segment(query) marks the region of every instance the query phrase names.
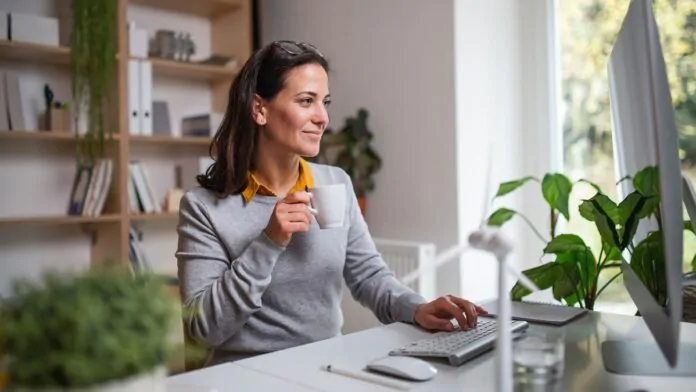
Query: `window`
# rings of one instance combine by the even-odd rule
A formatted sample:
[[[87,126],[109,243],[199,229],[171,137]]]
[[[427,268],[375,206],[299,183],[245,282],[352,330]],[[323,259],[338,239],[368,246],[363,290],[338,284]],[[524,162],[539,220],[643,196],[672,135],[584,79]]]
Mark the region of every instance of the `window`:
[[[609,54],[630,2],[623,0],[574,0],[570,1],[556,1],[556,21],[559,52],[557,56],[561,85],[560,117],[563,121],[562,130],[564,170],[572,181],[583,178],[598,184],[608,196],[617,201],[612,150],[611,123],[608,92],[607,65]],[[680,154],[684,168],[692,179],[696,182],[696,0],[654,0],[654,9],[660,32],[680,138]],[[583,219],[576,210],[580,200],[594,195],[593,188],[580,184],[574,188],[571,198],[573,214],[564,231],[578,234],[597,252],[602,244],[593,223]],[[598,297],[597,308],[627,313],[635,313],[635,308],[619,277]],[[685,255],[693,254],[696,244],[695,236],[686,234],[685,239]],[[604,270],[603,281],[608,281],[618,270]],[[685,260],[685,269],[691,270],[691,260]]]

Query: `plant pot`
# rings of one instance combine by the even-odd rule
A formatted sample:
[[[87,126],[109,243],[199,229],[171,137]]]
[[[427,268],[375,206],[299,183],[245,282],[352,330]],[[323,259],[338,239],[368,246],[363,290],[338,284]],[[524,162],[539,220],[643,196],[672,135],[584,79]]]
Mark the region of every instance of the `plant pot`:
[[[366,207],[367,209],[366,202],[366,198],[365,196],[361,196],[357,198],[359,206],[360,209],[363,216],[365,216],[366,212]]]
[[[120,380],[115,380],[91,387],[69,388],[65,389],[53,388],[28,388],[18,387],[9,389],[8,392],[118,392],[122,391],[135,392],[166,392],[166,383],[167,371],[165,367],[159,367],[151,373],[138,375]]]

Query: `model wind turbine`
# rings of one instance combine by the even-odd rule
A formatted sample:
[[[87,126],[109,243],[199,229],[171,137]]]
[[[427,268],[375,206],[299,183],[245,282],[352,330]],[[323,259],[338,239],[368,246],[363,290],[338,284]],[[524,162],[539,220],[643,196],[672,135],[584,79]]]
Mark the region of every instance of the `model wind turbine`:
[[[425,272],[433,271],[442,265],[456,259],[469,250],[476,249],[491,253],[499,263],[498,274],[498,303],[496,357],[496,383],[498,392],[513,392],[511,312],[511,300],[507,292],[508,272],[516,277],[522,285],[532,292],[539,291],[538,287],[526,276],[508,264],[507,259],[513,248],[512,242],[497,228],[484,225],[490,199],[490,183],[492,164],[492,146],[489,146],[489,155],[488,170],[486,180],[486,196],[484,200],[484,216],[478,229],[471,233],[468,239],[468,244],[454,246],[438,255],[432,264],[428,264],[405,276],[400,280],[407,285],[412,283]]]

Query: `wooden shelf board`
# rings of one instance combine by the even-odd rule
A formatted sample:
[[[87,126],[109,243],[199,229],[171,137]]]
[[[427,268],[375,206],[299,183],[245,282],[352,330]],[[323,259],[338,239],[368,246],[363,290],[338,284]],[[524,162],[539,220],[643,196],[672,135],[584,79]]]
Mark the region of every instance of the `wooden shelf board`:
[[[212,81],[229,79],[230,80],[236,75],[237,71],[236,67],[227,67],[199,64],[191,62],[187,62],[164,59],[153,57],[147,59],[152,63],[154,75],[159,75],[184,78],[197,80]]]
[[[49,141],[63,141],[74,142],[78,140],[74,134],[66,132],[35,131],[34,131],[0,131],[0,140],[26,140]],[[106,135],[105,142],[113,141],[117,141],[121,138],[116,133],[111,136]]]
[[[239,0],[154,0],[130,0],[131,3],[183,13],[196,15],[204,17],[211,18],[224,13],[233,11],[241,7]]]
[[[72,224],[118,222],[121,218],[121,216],[117,214],[105,214],[107,215],[93,216],[54,216],[32,217],[4,218],[0,218],[0,225],[31,224],[49,224],[53,225]]]
[[[202,145],[209,146],[212,140],[213,139],[205,137],[179,137],[155,135],[151,136],[143,136],[131,135],[130,139],[133,143],[146,144],[163,144],[186,145]]]
[[[31,61],[39,63],[57,64],[64,65],[70,63],[70,49],[67,47],[61,47],[31,43],[27,43],[4,40],[0,40],[0,59],[5,60],[18,60]]]
[[[179,212],[163,212],[165,213],[133,214],[130,215],[130,220],[133,221],[160,220],[169,220],[178,219],[179,215]]]

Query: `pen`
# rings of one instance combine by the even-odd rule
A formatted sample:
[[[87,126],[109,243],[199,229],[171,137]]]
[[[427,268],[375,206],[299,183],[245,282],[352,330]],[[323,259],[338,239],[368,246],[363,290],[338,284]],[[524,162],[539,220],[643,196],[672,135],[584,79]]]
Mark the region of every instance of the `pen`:
[[[402,390],[406,390],[410,389],[410,384],[402,381],[388,379],[384,377],[375,375],[365,372],[355,371],[338,367],[334,365],[328,364],[322,366],[322,369],[328,372],[342,375],[348,377],[364,381],[373,383],[392,388]]]

